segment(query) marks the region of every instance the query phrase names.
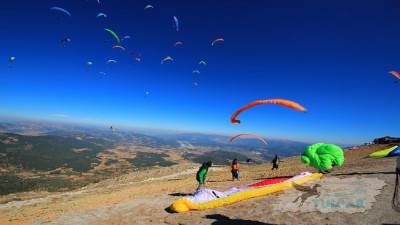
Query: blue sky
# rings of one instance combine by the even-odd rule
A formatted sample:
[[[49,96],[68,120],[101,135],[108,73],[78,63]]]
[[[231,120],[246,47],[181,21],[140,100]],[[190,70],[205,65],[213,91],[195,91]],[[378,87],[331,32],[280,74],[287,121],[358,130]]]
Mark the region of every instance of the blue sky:
[[[0,46],[0,116],[68,122],[100,124],[118,127],[134,126],[226,134],[253,133],[264,137],[349,144],[363,143],[383,135],[400,136],[399,102],[400,83],[392,83],[397,79],[387,71],[400,71],[400,1],[298,1],[292,0],[258,1],[141,1],[101,0],[99,5],[96,0],[56,0],[36,1],[14,0],[0,2],[0,18],[3,22]],[[261,105],[248,110],[239,115],[240,125],[230,124],[230,117],[237,110],[253,100],[280,98],[294,101],[307,108],[308,114],[278,105]],[[104,28],[113,29],[121,39],[128,34],[132,38],[120,42],[126,51],[110,48],[118,43]],[[72,17],[49,8],[61,7],[69,11]],[[131,52],[142,52],[141,61],[136,63]],[[173,15],[179,19],[179,32],[174,26]],[[171,56],[175,61],[159,64],[167,56]],[[60,41],[66,38],[71,39],[64,49]],[[95,18],[99,12],[105,13],[108,18]],[[224,38],[224,42],[210,45],[217,38]],[[117,60],[116,64],[105,64],[108,59]],[[103,79],[99,77],[98,72],[107,73]],[[206,61],[206,67],[197,64],[202,60]],[[200,70],[200,75],[193,75],[192,70]],[[13,63],[8,62],[11,56],[17,57]],[[155,8],[144,10],[149,3]],[[173,46],[176,41],[181,41],[183,45]],[[89,61],[94,63],[90,66],[85,65]]]

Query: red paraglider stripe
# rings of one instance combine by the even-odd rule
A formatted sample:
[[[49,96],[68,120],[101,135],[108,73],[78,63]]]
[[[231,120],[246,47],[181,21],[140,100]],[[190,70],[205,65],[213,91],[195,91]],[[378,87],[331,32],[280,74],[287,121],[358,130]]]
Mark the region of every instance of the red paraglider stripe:
[[[280,183],[285,181],[292,178],[290,178],[290,177],[288,178],[282,178],[268,179],[251,185],[246,186],[249,187],[256,187],[270,185]]]

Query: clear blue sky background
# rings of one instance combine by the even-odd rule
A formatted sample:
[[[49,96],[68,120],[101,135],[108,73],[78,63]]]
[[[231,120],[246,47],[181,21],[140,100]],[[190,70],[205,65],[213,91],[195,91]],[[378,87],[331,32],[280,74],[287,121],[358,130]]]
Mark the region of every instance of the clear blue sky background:
[[[354,144],[367,142],[376,137],[385,135],[400,136],[400,83],[392,83],[397,79],[387,71],[400,69],[400,0],[329,1],[266,0],[246,1],[186,1],[170,0],[148,1],[102,0],[99,5],[96,0],[46,0],[40,1],[14,0],[0,2],[1,39],[0,44],[0,115],[6,117],[111,125],[118,127],[135,126],[227,134],[252,133],[272,138]],[[253,100],[280,98],[294,101],[307,108],[308,114],[278,105],[259,105],[240,114],[241,125],[230,124],[230,117],[236,110]],[[121,42],[126,51],[110,48],[118,42],[104,28],[111,28],[121,37],[128,35],[132,38]],[[49,8],[54,6],[65,8],[73,17]],[[141,62],[136,62],[130,52],[142,52]],[[179,19],[180,31],[175,30],[173,16]],[[60,42],[64,37],[72,40],[63,48]],[[171,56],[175,61],[159,64],[167,56]],[[211,47],[211,42],[218,37],[224,40]],[[95,18],[99,12],[107,14],[108,18]],[[108,59],[116,59],[116,64],[105,64]],[[208,62],[206,67],[197,64],[202,60]],[[182,41],[183,45],[172,47],[176,41]],[[155,8],[144,10],[146,4],[150,4]],[[105,78],[100,78],[98,72],[106,72]],[[17,57],[13,63],[8,63],[11,56]],[[198,76],[191,73],[196,69],[200,71]],[[92,66],[85,66],[88,61],[94,62]]]

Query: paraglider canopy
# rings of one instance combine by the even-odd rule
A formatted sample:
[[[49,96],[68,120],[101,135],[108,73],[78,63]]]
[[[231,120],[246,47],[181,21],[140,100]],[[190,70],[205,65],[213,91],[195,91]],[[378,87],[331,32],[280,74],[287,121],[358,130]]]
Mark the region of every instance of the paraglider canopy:
[[[390,71],[389,73],[393,75],[399,79],[400,79],[400,74],[398,72],[394,71]],[[394,82],[396,83],[400,81],[398,80],[396,81]]]
[[[183,43],[179,41],[175,43],[174,46],[175,47],[178,45],[183,45]]]
[[[72,41],[68,38],[65,39],[61,40],[61,43],[65,49],[66,46],[65,43],[68,42]]]
[[[162,64],[165,62],[163,61],[169,60],[173,61],[173,59],[169,56],[168,56],[162,60],[161,63]]]
[[[58,7],[52,7],[49,9],[54,10],[60,11],[70,16],[71,17],[73,16],[66,10],[62,8]]]
[[[118,36],[117,36],[115,32],[107,28],[103,29],[107,31],[108,31],[108,32],[114,36],[114,37],[118,42],[119,44],[120,42],[120,40]]]
[[[234,124],[240,124],[240,120],[236,120],[236,117],[242,112],[252,107],[262,104],[272,103],[281,105],[295,109],[301,111],[306,112],[306,109],[297,103],[296,103],[292,101],[280,99],[270,99],[266,100],[260,100],[252,102],[249,104],[241,108],[232,115],[231,119],[231,123]]]
[[[320,143],[316,143],[307,147],[303,153],[302,152],[301,161],[304,163],[306,163],[315,168],[321,171],[325,171],[330,169],[336,165],[340,167],[344,162],[344,155],[343,150],[339,147],[333,144]]]
[[[102,13],[98,13],[96,17],[98,18],[102,16],[106,18],[108,16],[106,14]]]
[[[223,41],[225,40],[221,38],[217,38],[219,39],[214,40],[211,45],[213,46],[215,43],[222,41]]]
[[[68,38],[61,40],[62,45],[63,44],[67,42],[70,42],[70,39]]]
[[[267,144],[267,143],[263,138],[259,136],[254,134],[244,133],[243,134],[239,134],[231,138],[229,142],[231,143],[232,141],[241,136],[245,136],[244,135],[248,136],[252,136],[257,138],[262,141],[266,146]]]
[[[179,24],[178,20],[176,16],[172,17],[174,18],[176,30],[179,31]]]
[[[115,45],[111,47],[114,48],[119,48],[124,51],[125,51],[125,48],[119,45]]]
[[[129,36],[125,36],[121,39],[124,40],[132,38]]]

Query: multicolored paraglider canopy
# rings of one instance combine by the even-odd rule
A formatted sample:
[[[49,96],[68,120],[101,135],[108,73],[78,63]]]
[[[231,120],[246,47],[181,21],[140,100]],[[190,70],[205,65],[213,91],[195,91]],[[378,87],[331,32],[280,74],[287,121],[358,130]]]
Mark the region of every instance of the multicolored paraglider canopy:
[[[300,185],[307,182],[322,177],[321,173],[313,174],[308,172],[304,172],[291,178],[285,178],[269,179],[244,187],[236,187],[224,192],[208,189],[203,189],[195,192],[194,196],[178,199],[170,207],[170,209],[175,212],[183,212],[191,210],[201,210],[210,209],[232,204],[247,199],[262,196],[287,189],[296,185]]]
[[[161,63],[161,64],[165,63],[163,62],[167,60],[175,61],[169,56],[168,56],[162,60]]]
[[[386,156],[394,150],[398,148],[398,146],[392,146],[392,147],[382,150],[375,152],[372,153],[367,156],[368,157],[375,157]]]
[[[385,156],[388,157],[400,156],[400,147],[396,147],[396,148],[389,152],[388,155]]]

